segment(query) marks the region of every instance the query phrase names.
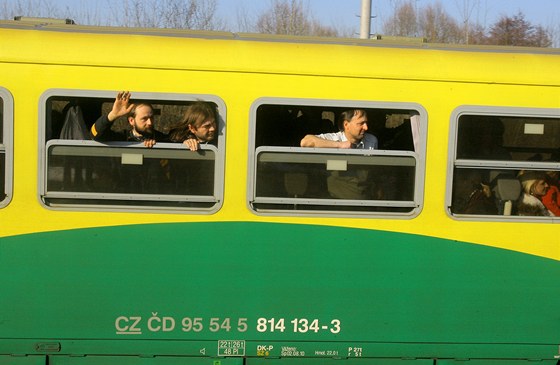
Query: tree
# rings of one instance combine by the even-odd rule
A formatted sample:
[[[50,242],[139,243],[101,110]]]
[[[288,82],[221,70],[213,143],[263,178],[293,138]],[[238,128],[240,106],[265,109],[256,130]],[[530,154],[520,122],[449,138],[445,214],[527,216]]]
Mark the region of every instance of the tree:
[[[484,44],[486,43],[485,38],[486,40],[486,28],[480,24],[474,24],[469,27],[467,36],[466,37],[465,43],[472,44]]]
[[[94,15],[91,9],[85,10],[85,2],[78,6],[61,9],[50,0],[19,0],[14,2],[5,2],[0,5],[0,17],[5,18],[12,18],[16,15],[21,15],[33,17],[73,18],[78,24],[97,25],[109,25],[129,27],[144,27],[205,30],[225,30],[224,22],[216,16],[217,0],[123,0],[116,2],[107,1],[108,7],[101,13],[97,8]]]
[[[134,27],[168,28],[179,29],[214,30],[224,30],[223,22],[215,17],[217,5],[215,0],[126,0],[114,3],[111,6],[115,8],[111,12],[116,18],[111,21],[119,26]]]
[[[393,15],[384,23],[384,29],[385,34],[396,36],[425,38],[429,42],[452,43],[462,43],[517,46],[549,47],[552,45],[554,32],[541,26],[536,26],[525,20],[524,14],[520,12],[513,17],[503,16],[488,30],[480,24],[471,24],[470,18],[474,8],[468,0],[463,0],[464,7],[463,12],[463,26],[459,25],[453,18],[446,13],[441,3],[437,2],[418,10],[412,0],[396,4]]]
[[[308,9],[304,7],[302,2],[297,0],[274,0],[270,9],[258,16],[255,26],[256,30],[261,33],[275,34],[296,35],[334,36],[338,35],[337,30],[331,27],[325,26],[310,16]]]
[[[43,17],[60,17],[61,11],[56,4],[49,0],[19,0],[15,2],[3,2],[0,6],[0,16],[5,19],[12,19],[16,16]]]
[[[460,28],[452,17],[446,13],[441,3],[436,2],[418,10],[413,2],[410,0],[397,6],[393,15],[384,24],[384,32],[389,35],[407,37],[421,37],[426,39],[430,42],[451,43],[456,43],[460,41]]]
[[[551,38],[552,46],[556,48],[560,48],[560,22],[555,23],[557,24],[552,23],[548,25],[547,25],[546,29]]]
[[[471,25],[471,17],[476,7],[480,5],[478,0],[470,1],[472,0],[455,0],[455,4],[461,15],[462,29],[464,36],[460,41],[467,44],[471,43],[469,37],[472,31],[471,28],[474,27],[476,32],[476,28],[479,28],[478,24]]]
[[[520,46],[549,47],[552,44],[551,37],[545,29],[541,26],[535,26],[526,20],[523,13],[519,12],[518,14],[513,16],[514,17],[503,16],[491,27],[488,35],[485,40],[485,44]]]
[[[414,37],[418,36],[418,24],[417,20],[416,9],[412,1],[410,0],[395,7],[393,15],[386,20],[383,25],[383,30],[385,34],[393,36],[410,37]]]
[[[421,10],[418,19],[418,25],[421,36],[430,42],[447,43],[459,43],[461,40],[461,30],[456,21],[446,13],[440,1],[427,6]]]

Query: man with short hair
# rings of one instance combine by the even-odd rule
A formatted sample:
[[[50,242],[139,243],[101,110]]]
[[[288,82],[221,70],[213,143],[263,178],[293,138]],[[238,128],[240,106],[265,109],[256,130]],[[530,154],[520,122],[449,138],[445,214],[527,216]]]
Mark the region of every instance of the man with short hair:
[[[351,109],[341,113],[338,120],[339,132],[333,133],[328,133],[317,135],[306,135],[300,142],[301,147],[337,148],[378,149],[378,143],[377,138],[371,134],[366,133],[368,129],[367,122],[368,121],[366,112],[362,109]]]
[[[316,135],[308,134],[300,142],[301,147],[357,149],[378,149],[378,140],[373,134],[366,133],[368,129],[367,122],[367,115],[364,109],[351,109],[342,112],[338,120],[339,132]],[[332,171],[327,180],[328,191],[333,198],[342,199],[363,200],[372,199],[372,191],[374,184],[369,177],[369,171],[362,169],[354,169],[350,171]]]

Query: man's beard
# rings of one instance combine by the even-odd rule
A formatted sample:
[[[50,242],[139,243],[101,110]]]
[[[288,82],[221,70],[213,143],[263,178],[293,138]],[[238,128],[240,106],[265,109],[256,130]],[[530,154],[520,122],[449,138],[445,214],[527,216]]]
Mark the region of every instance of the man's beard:
[[[153,135],[153,127],[148,127],[141,130],[141,128],[140,130],[136,124],[134,127],[135,132],[145,138],[151,138]]]

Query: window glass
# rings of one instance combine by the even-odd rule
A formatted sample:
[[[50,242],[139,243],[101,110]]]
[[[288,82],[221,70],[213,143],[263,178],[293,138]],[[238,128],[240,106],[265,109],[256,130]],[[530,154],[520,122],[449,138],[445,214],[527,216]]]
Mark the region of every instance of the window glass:
[[[4,131],[4,103],[2,99],[0,99],[0,159],[1,163],[0,170],[0,202],[3,202],[7,197],[5,185],[6,175],[6,147],[4,143],[4,137],[3,139]]]
[[[13,114],[13,100],[11,94],[5,89],[0,87],[0,207],[4,207],[10,202],[12,195],[12,178],[13,164],[12,153],[13,149],[12,136]]]
[[[44,95],[44,180],[41,193],[42,200],[48,207],[81,207],[118,209],[163,210],[184,210],[206,212],[214,212],[221,206],[223,191],[223,178],[225,107],[221,100],[212,96],[164,94],[149,94],[133,93],[130,102],[138,105],[137,119],[123,116],[110,123],[110,130],[100,128],[102,121],[112,109],[116,93],[63,90],[52,90]],[[198,151],[191,151],[182,141],[193,136],[182,122],[194,110],[191,105],[207,105],[209,110],[215,111],[216,120],[199,117],[196,124],[213,126],[212,138],[200,142]],[[145,110],[150,110],[154,130],[149,137],[137,139],[131,129],[142,131],[139,120]],[[150,148],[145,146],[143,139],[155,139],[156,143]],[[181,133],[170,134],[177,127]],[[140,105],[150,105],[143,110]]]
[[[558,174],[560,167],[560,118],[555,110],[515,110],[505,109],[501,111],[474,108],[465,111],[460,110],[455,113],[452,133],[456,141],[450,205],[451,214],[458,215],[527,216],[553,217],[560,213],[557,193],[559,185]]]
[[[461,115],[458,120],[457,145],[457,159],[465,159],[531,161],[541,161],[550,160],[560,148],[560,127],[559,118],[547,118],[535,116],[520,117],[510,116],[480,115]]]
[[[253,141],[255,150],[249,190],[249,205],[257,213],[310,214],[327,214],[332,215],[349,214],[414,215],[420,210],[422,190],[424,136],[425,116],[421,108],[415,105],[394,104],[356,103],[332,101],[260,99],[252,108]],[[344,148],[314,145],[310,147],[303,141],[308,134],[322,139],[339,138],[348,140],[357,137]],[[362,129],[348,130],[353,127],[341,120],[341,116],[347,115],[349,120],[355,117],[353,113],[364,115],[366,122]]]

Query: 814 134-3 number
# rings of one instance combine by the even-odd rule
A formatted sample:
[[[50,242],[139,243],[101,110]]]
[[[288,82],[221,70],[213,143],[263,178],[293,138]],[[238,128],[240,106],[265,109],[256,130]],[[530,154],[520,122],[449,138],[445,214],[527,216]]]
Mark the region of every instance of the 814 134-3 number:
[[[289,320],[282,318],[266,318],[262,317],[257,320],[256,330],[259,332],[285,332],[286,330],[298,333],[303,333],[312,332],[316,333],[324,331],[336,334],[340,333],[341,329],[341,321],[337,319],[334,319],[328,322],[322,322],[318,319],[313,319],[311,320],[303,318],[296,318]]]

